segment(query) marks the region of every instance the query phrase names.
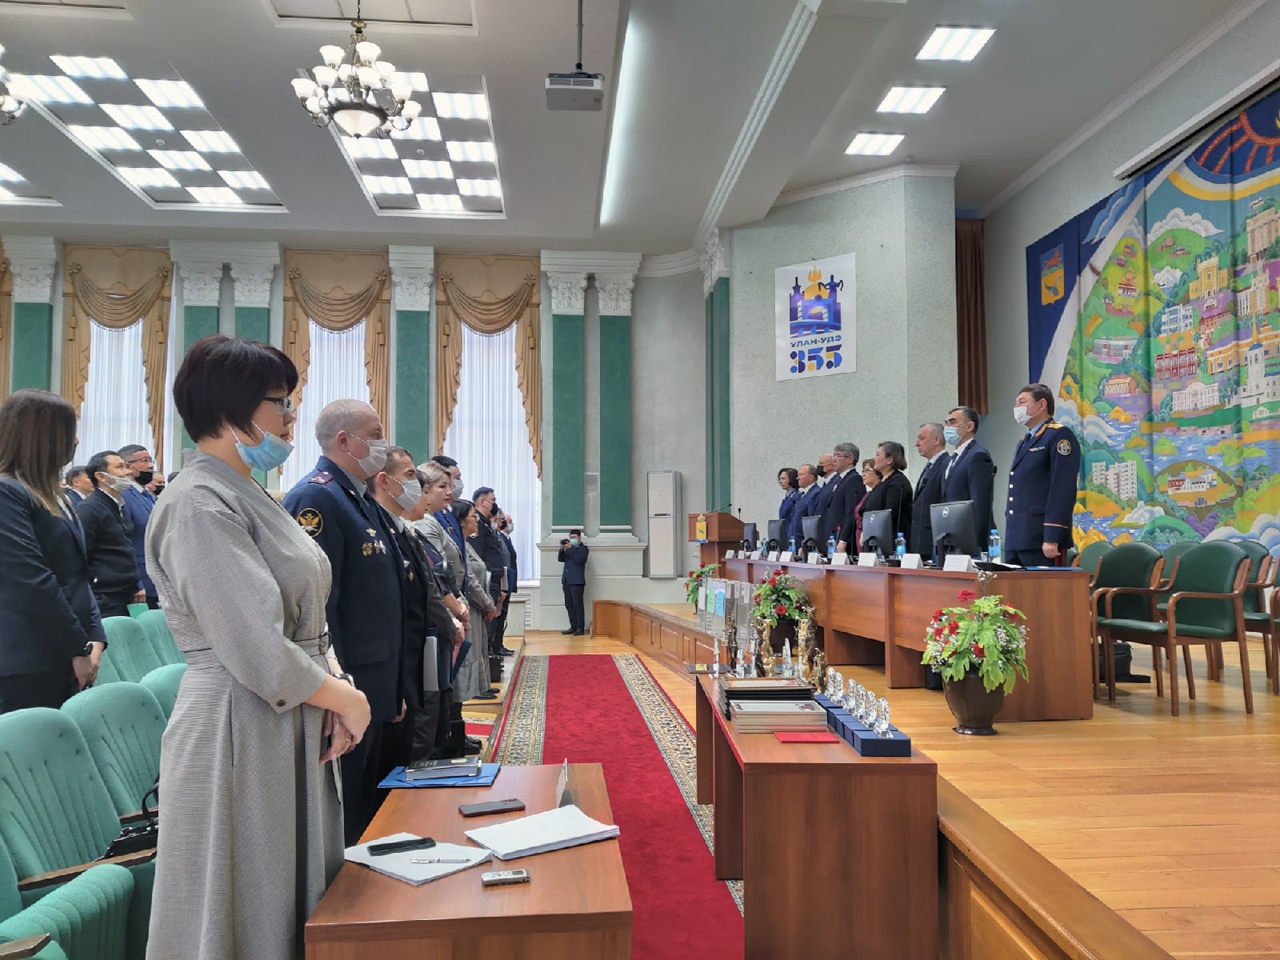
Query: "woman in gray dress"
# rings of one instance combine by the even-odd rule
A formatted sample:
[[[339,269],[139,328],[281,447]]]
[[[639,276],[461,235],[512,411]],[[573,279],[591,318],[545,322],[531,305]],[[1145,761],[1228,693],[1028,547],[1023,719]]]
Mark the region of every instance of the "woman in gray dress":
[[[487,638],[486,623],[496,612],[495,604],[485,588],[489,578],[484,562],[471,545],[470,540],[478,531],[478,518],[471,501],[457,500],[451,508],[467,539],[466,560],[468,575],[468,601],[470,620],[468,635],[471,646],[454,682],[455,696],[461,703],[470,700],[489,690],[487,655]]]
[[[197,342],[185,358],[172,389],[177,410],[197,447],[152,513],[147,530],[146,559],[168,622],[188,665],[161,745],[161,819],[147,960],[283,960],[303,957],[303,924],[343,861],[342,812],[335,759],[358,743],[370,720],[369,706],[328,649],[325,614],[331,574],[326,557],[285,510],[252,479],[251,470],[278,467],[289,455],[297,371],[284,353],[264,344],[213,335]]]

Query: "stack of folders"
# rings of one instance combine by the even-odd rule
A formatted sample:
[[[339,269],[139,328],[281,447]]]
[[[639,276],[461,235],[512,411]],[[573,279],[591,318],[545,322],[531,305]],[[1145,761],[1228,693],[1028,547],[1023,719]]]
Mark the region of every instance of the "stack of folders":
[[[745,701],[800,702],[810,701],[812,694],[812,687],[803,681],[793,678],[743,678],[728,676],[722,676],[717,679],[718,704],[725,717],[731,717],[730,703]]]
[[[574,805],[567,805],[544,812],[486,827],[466,831],[466,836],[475,843],[490,850],[496,859],[509,860],[619,837],[619,828],[615,825],[604,824],[589,817]]]
[[[410,782],[444,778],[476,777],[480,774],[482,765],[478,756],[419,761],[408,765],[404,771],[404,779]]]
[[[786,732],[820,732],[827,730],[827,716],[825,710],[812,700],[799,702],[779,701],[739,701],[731,702],[731,718],[737,731],[743,734]]]

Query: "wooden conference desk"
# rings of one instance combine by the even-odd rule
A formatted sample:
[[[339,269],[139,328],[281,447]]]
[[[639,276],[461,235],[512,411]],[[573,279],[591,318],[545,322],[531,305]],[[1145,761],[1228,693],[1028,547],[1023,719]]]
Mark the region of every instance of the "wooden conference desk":
[[[938,958],[938,846],[937,765],[917,751],[911,758],[863,759],[849,744],[785,744],[771,734],[740,734],[716,707],[715,679],[699,676],[696,697],[697,802],[714,804],[715,875],[719,879],[744,879],[745,960],[782,960],[831,956],[931,960]]]
[[[494,861],[415,887],[355,864],[345,863],[305,927],[307,960],[455,960],[463,957],[473,960],[627,960],[631,957],[632,909],[618,842],[607,841],[508,862]],[[559,766],[503,767],[492,788],[393,789],[362,839],[367,840],[405,831],[447,842],[468,843],[463,831],[554,808]],[[571,765],[571,782],[578,807],[602,823],[614,822],[600,764]],[[456,811],[459,804],[511,797],[525,801],[526,812],[466,820]],[[531,871],[528,885],[482,888],[480,873],[518,867]]]
[[[933,570],[905,570],[895,567],[832,566],[733,559],[721,563],[725,579],[756,582],[771,571],[782,569],[804,582],[824,635],[824,648],[830,665],[884,664],[888,688],[924,686],[924,636],[935,610],[956,604],[960,589],[978,589],[976,574]],[[1020,679],[997,717],[997,722],[1084,719],[1093,718],[1092,672],[1090,667],[1088,575],[1082,570],[1053,571],[999,571],[987,586],[987,593],[1003,593],[1006,602],[1025,613],[1028,619],[1027,682]]]

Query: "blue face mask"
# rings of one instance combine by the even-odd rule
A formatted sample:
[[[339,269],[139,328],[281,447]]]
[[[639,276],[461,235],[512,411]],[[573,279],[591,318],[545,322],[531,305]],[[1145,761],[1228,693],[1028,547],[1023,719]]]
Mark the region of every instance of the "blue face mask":
[[[235,445],[238,453],[244,462],[253,469],[267,471],[277,468],[285,462],[293,452],[293,446],[279,437],[263,429],[254,423],[262,436],[258,444],[253,446],[245,445],[237,435]]]
[[[951,426],[944,426],[944,438],[946,443],[954,447],[959,445],[960,441],[960,435],[957,427]]]

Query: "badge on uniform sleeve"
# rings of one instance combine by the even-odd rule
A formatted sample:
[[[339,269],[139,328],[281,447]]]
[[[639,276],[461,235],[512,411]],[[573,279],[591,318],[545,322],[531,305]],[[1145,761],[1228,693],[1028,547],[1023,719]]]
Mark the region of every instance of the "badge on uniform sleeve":
[[[316,539],[321,533],[323,529],[323,519],[320,513],[314,508],[307,508],[300,512],[297,517],[298,522],[308,536]]]
[[[1056,448],[1059,455],[1067,456],[1071,454],[1072,450],[1071,444],[1069,440],[1063,437],[1058,443]]]

